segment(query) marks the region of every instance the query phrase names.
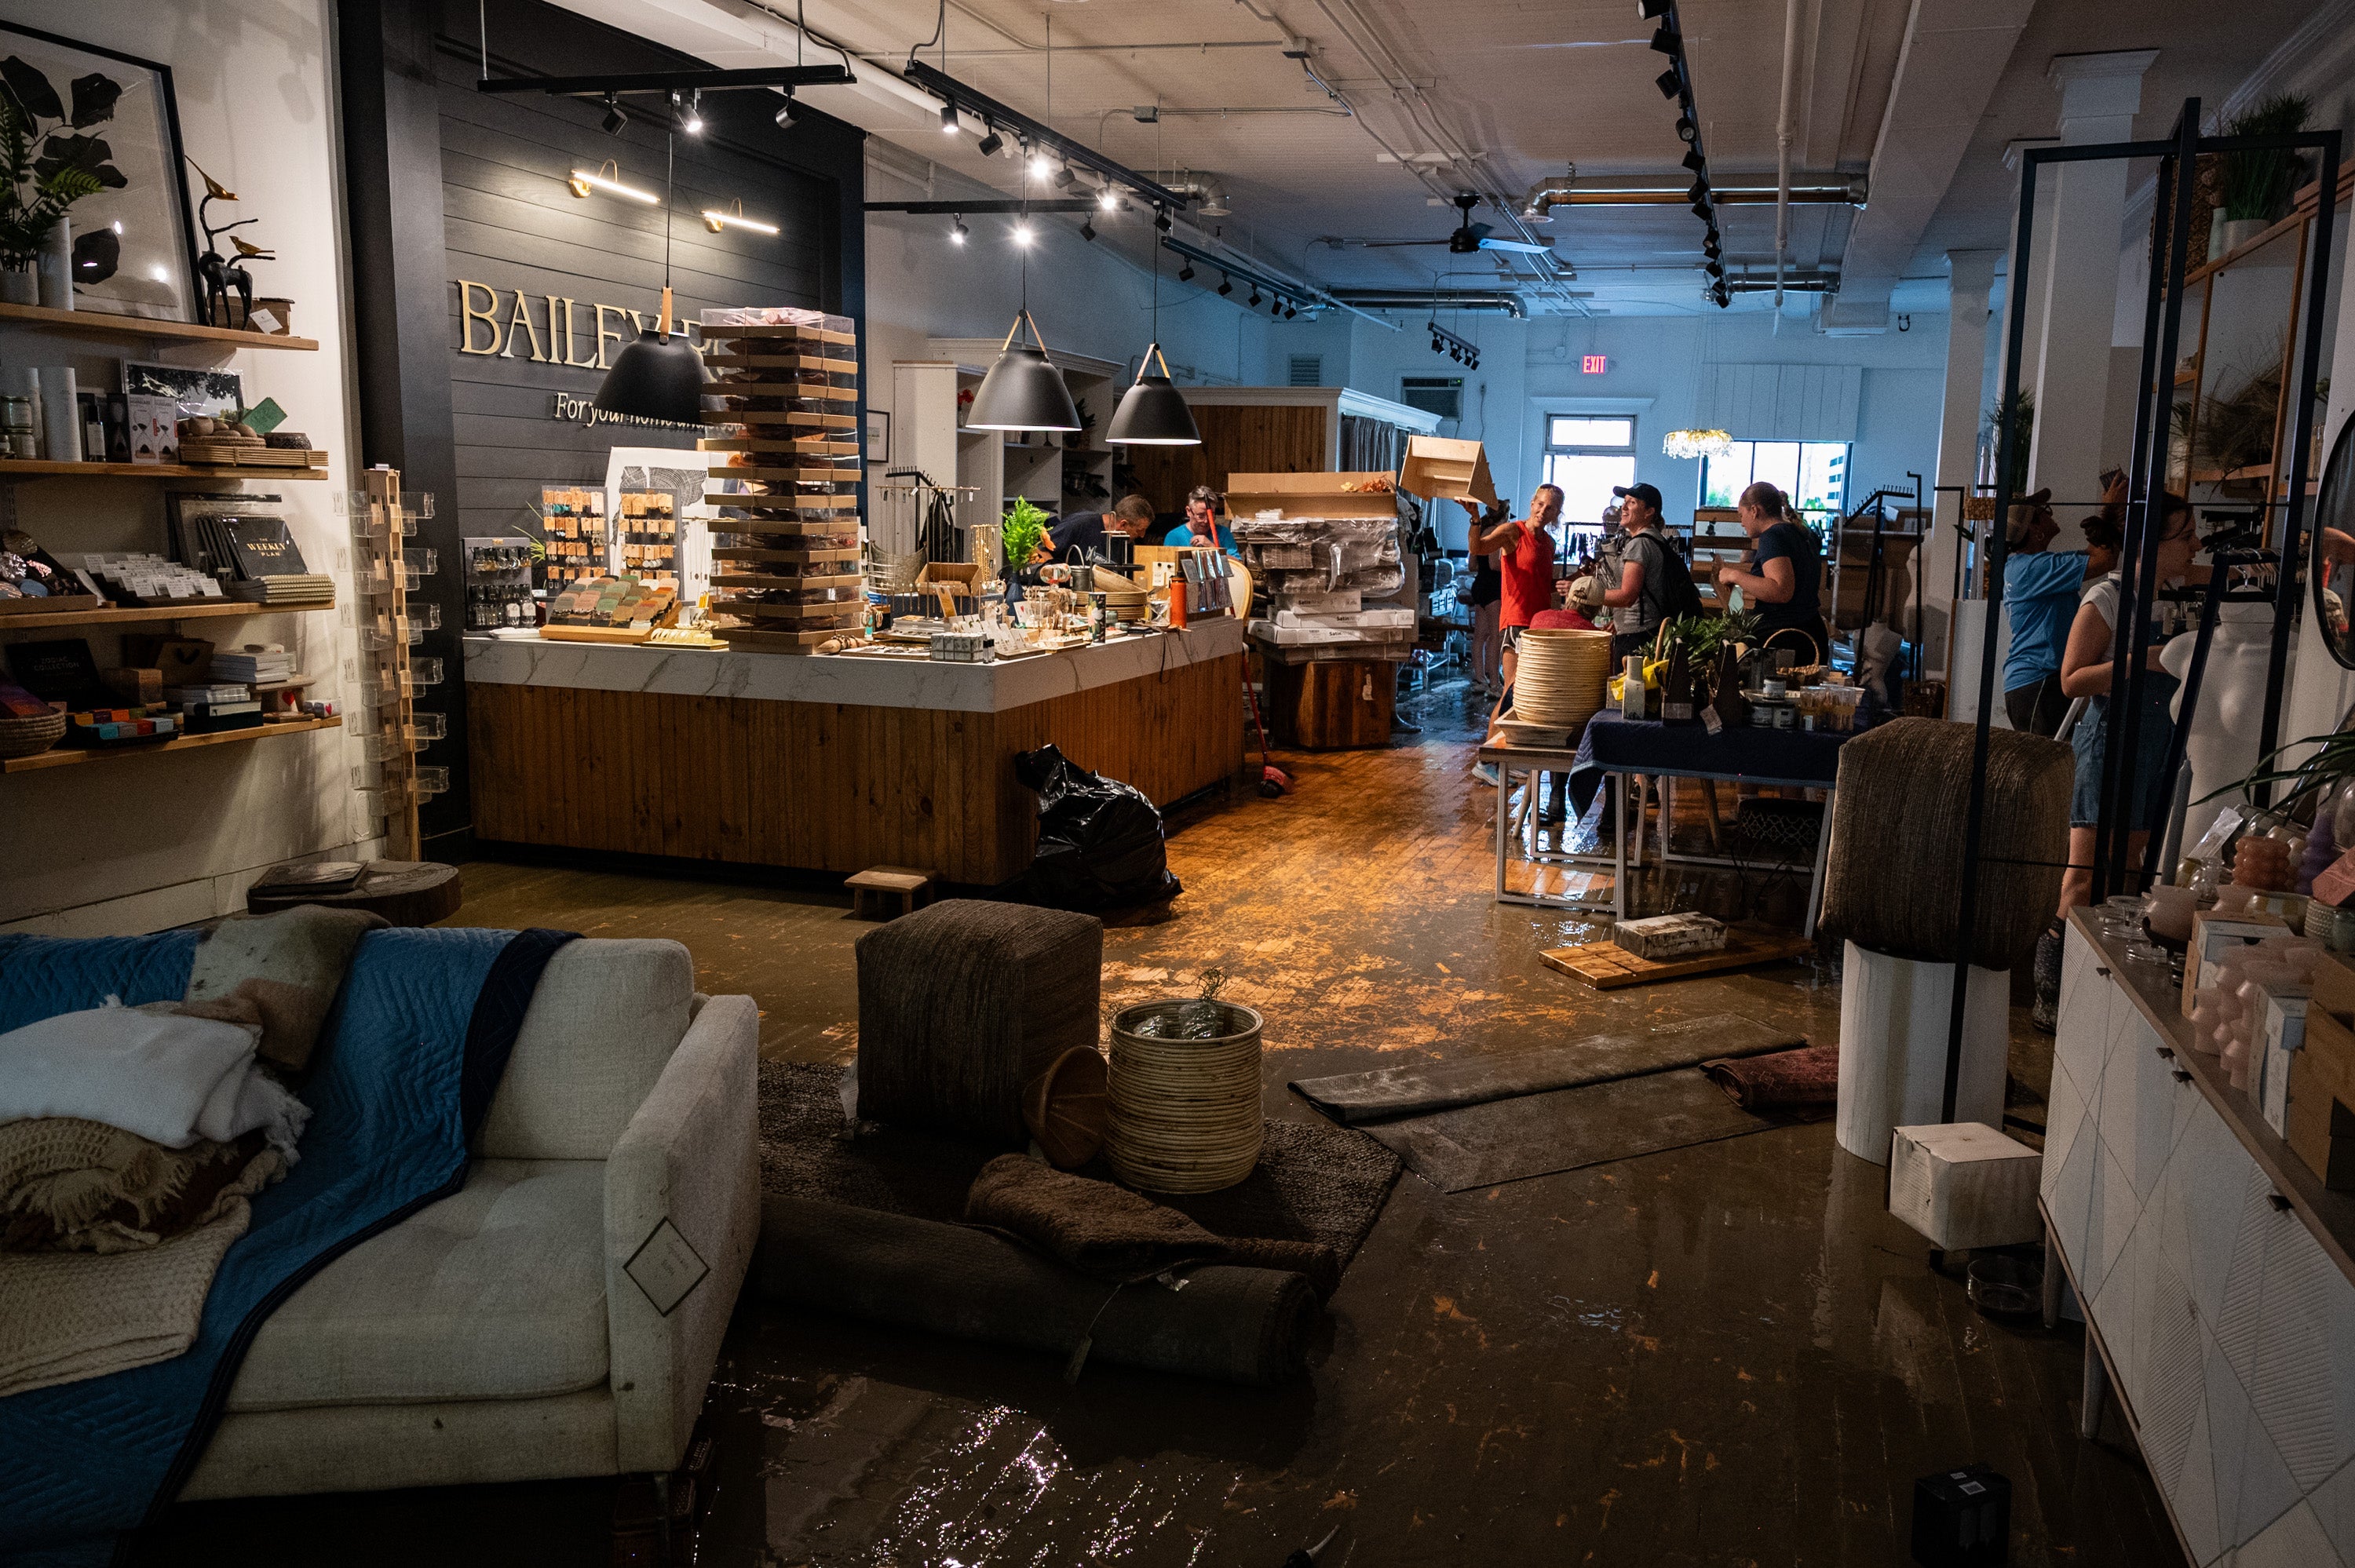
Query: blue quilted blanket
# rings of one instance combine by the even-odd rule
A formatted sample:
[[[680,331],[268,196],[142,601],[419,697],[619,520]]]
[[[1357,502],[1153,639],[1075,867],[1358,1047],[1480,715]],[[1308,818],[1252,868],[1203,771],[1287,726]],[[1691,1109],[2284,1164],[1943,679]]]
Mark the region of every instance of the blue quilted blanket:
[[[550,956],[573,935],[542,930],[389,929],[369,933],[358,946],[312,1075],[299,1092],[314,1112],[293,1172],[253,1200],[250,1230],[229,1249],[214,1280],[195,1347],[172,1361],[0,1399],[0,1563],[47,1564],[106,1563],[142,1524],[170,1503],[204,1451],[248,1347],[272,1308],[340,1254],[464,1185],[469,1140],[496,1090],[534,989]],[[128,1005],[184,995],[197,938],[180,932],[150,938],[74,941],[0,935],[0,1031],[57,1013],[98,1006],[112,993]]]

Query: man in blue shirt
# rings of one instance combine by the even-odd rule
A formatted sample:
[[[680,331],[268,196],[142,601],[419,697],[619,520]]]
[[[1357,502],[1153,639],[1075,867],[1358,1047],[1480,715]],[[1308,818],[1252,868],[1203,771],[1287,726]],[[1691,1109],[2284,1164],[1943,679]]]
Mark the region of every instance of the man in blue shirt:
[[[1213,522],[1223,497],[1208,486],[1196,486],[1189,492],[1186,508],[1187,521],[1172,529],[1162,542],[1167,547],[1209,547]],[[1217,546],[1232,556],[1240,554],[1231,528],[1223,522],[1216,524]]]
[[[2069,705],[2059,680],[2062,656],[2086,577],[2087,556],[2083,552],[2050,552],[2059,526],[2049,506],[2049,487],[2013,504],[2006,533],[2009,547],[2004,571],[2004,602],[2012,630],[2003,672],[2005,707],[2013,729],[2048,736],[2055,735]]]
[[[1141,495],[1123,496],[1111,513],[1085,512],[1066,514],[1050,526],[1048,544],[1054,558],[1060,560],[1076,548],[1080,555],[1106,553],[1105,538],[1108,533],[1120,533],[1140,541],[1155,518],[1151,503]]]

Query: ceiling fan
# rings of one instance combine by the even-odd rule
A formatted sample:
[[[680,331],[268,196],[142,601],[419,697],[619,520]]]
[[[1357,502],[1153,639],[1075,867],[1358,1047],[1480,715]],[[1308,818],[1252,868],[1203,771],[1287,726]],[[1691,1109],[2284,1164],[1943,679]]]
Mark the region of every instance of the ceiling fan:
[[[1550,254],[1550,245],[1493,238],[1490,225],[1472,222],[1471,214],[1481,199],[1476,192],[1463,191],[1454,200],[1463,214],[1463,222],[1446,239],[1377,240],[1364,242],[1369,249],[1445,244],[1453,254],[1472,255],[1484,250],[1531,255]]]

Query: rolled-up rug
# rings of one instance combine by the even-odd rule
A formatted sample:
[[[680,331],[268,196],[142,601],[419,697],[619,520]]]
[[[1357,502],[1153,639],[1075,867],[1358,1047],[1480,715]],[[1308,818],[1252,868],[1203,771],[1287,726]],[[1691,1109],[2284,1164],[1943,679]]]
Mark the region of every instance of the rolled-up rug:
[[[1700,1068],[1743,1109],[1761,1112],[1816,1108],[1832,1106],[1837,1099],[1839,1054],[1837,1044],[1704,1063]]]
[[[1091,1278],[1006,1237],[984,1230],[818,1201],[773,1195],[764,1196],[756,1284],[764,1300],[989,1342],[1050,1351],[1070,1359],[1075,1371],[1082,1358],[1257,1386],[1277,1383],[1300,1374],[1317,1298],[1299,1273],[1210,1264],[1187,1272],[1178,1289],[1155,1281],[1124,1286]]]

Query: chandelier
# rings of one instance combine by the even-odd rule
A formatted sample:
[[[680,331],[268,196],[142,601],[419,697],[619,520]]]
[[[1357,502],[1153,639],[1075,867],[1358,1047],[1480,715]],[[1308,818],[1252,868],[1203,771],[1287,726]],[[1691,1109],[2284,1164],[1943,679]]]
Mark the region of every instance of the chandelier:
[[[1681,459],[1728,456],[1734,443],[1727,430],[1714,429],[1683,429],[1669,431],[1664,439],[1663,449],[1667,456]]]

